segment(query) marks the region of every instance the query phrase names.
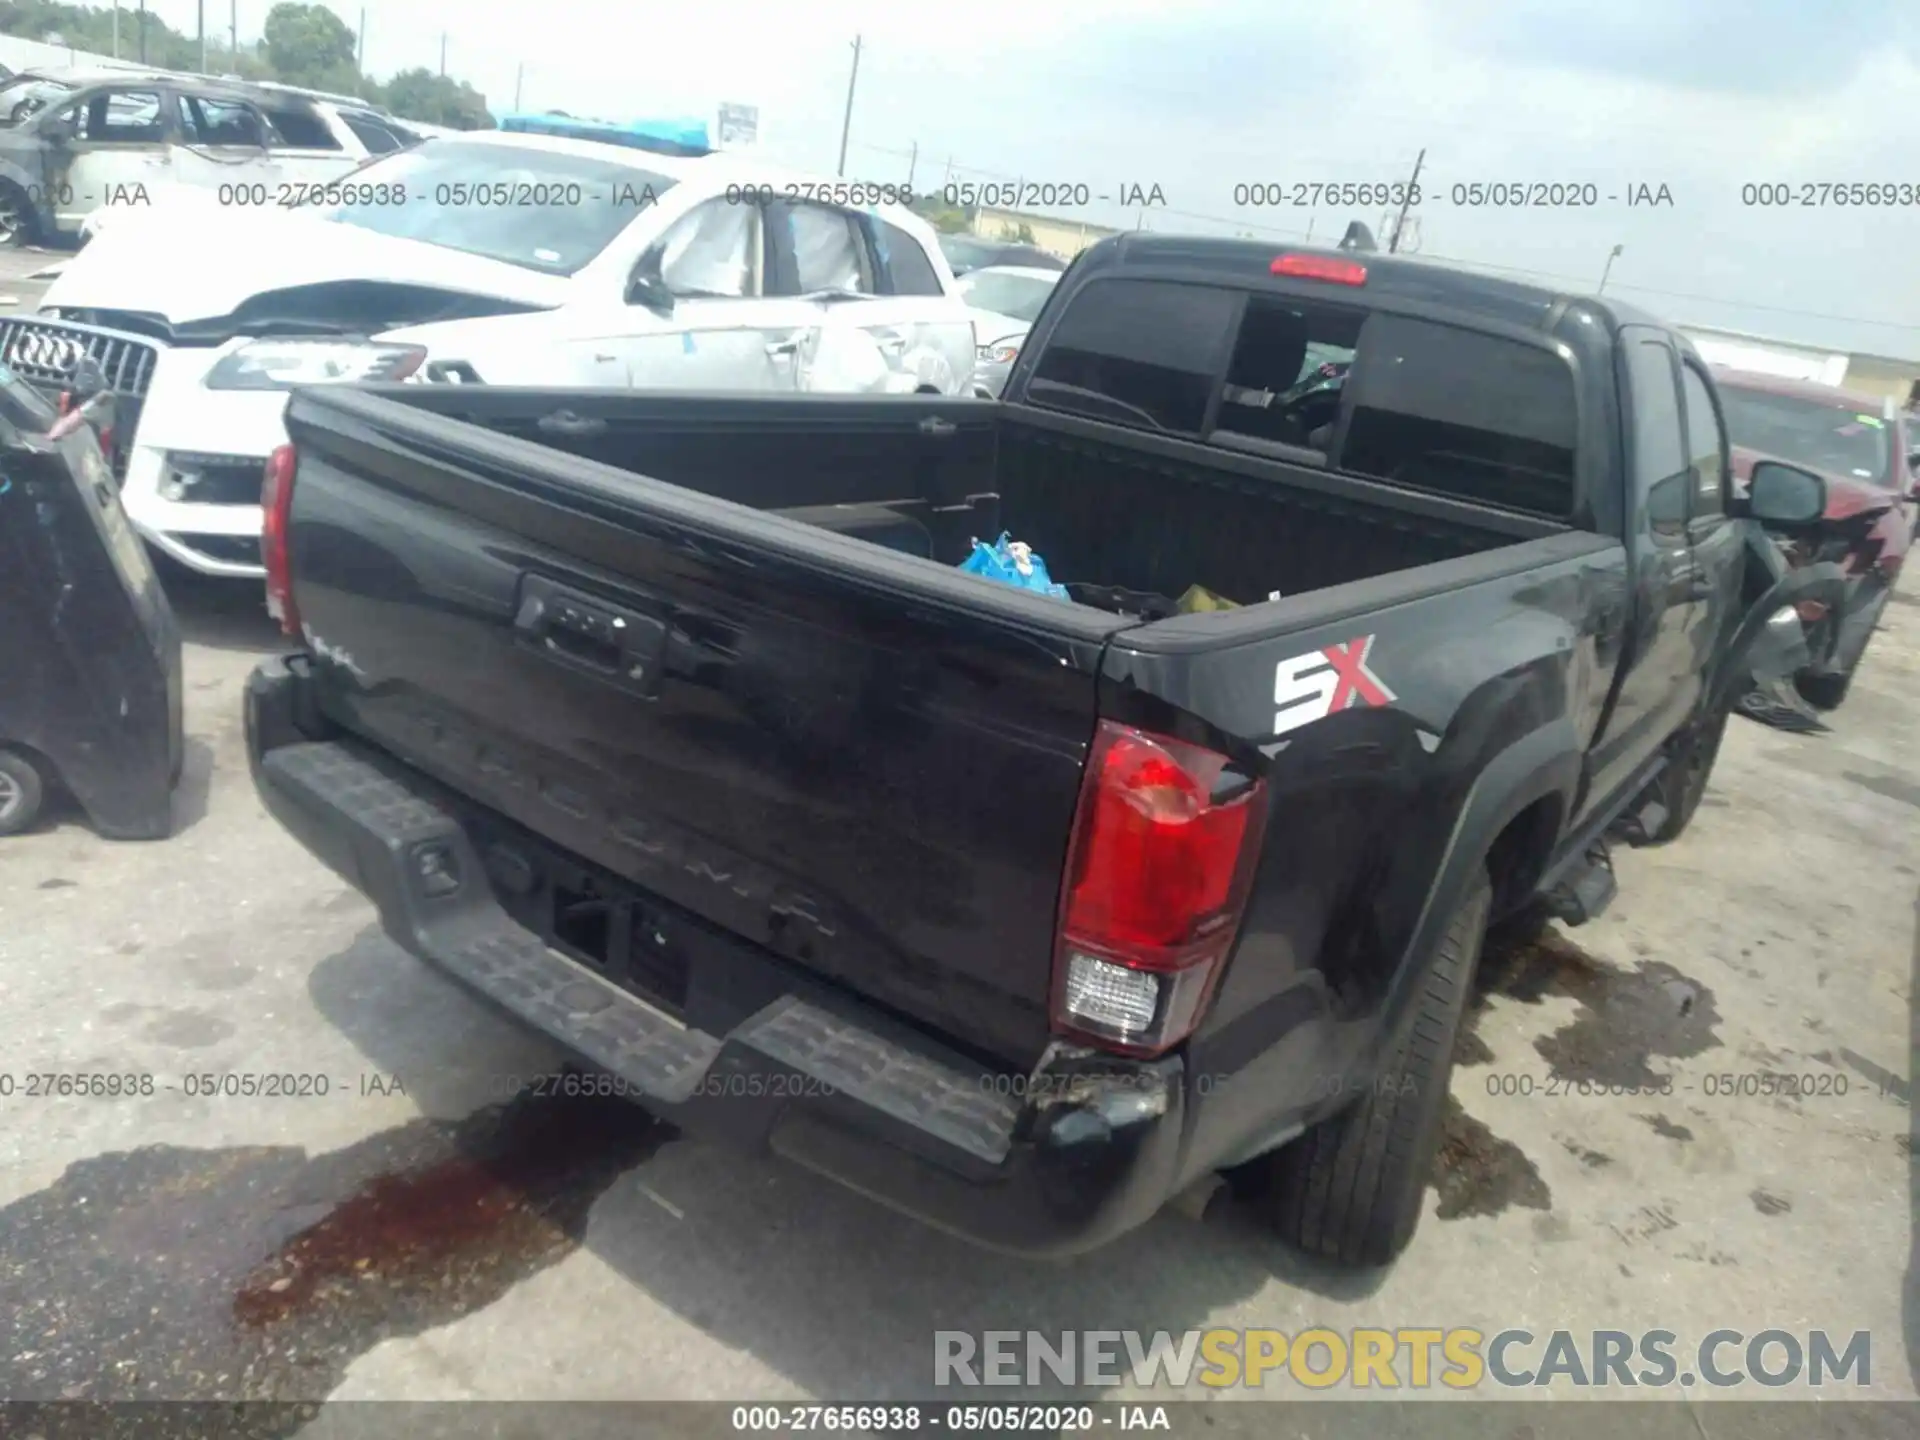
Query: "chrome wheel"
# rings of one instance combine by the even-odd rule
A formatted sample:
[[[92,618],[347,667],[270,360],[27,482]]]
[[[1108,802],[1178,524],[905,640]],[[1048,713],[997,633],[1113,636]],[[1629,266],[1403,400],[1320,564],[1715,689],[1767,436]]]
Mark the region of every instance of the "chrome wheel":
[[[0,825],[14,817],[25,801],[25,792],[13,776],[0,768]]]
[[[0,186],[0,249],[16,248],[25,244],[30,237],[31,221],[27,198],[12,186]]]

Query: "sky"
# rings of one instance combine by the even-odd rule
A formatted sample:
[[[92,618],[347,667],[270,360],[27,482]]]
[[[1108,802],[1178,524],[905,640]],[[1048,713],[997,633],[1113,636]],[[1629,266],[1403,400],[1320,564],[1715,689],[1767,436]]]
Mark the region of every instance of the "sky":
[[[1142,212],[1096,201],[1068,214],[1099,224],[1289,240],[1334,238],[1356,217],[1384,236],[1383,208],[1236,207],[1236,185],[1403,181],[1424,148],[1423,202],[1414,209],[1417,253],[1591,292],[1618,244],[1606,289],[1678,323],[1730,328],[1821,346],[1920,359],[1920,208],[1743,204],[1742,186],[1874,182],[1920,188],[1920,4],[1915,0],[991,0],[916,6],[897,0],[741,0],[670,5],[651,0],[367,0],[365,62],[376,75],[439,62],[444,34],[448,73],[476,84],[495,110],[560,108],[615,117],[712,113],[723,100],[758,106],[763,149],[780,161],[834,173],[856,34],[863,39],[846,162],[847,178],[937,187],[947,180],[1084,183],[1094,195],[1158,186],[1165,203]],[[1557,210],[1453,204],[1454,186],[1477,183],[1592,185],[1596,207]],[[199,0],[150,0],[150,8],[191,35]],[[258,33],[268,0],[236,0],[242,40]],[[234,0],[206,0],[207,25],[225,31]],[[1627,205],[1639,185],[1671,204]],[[361,5],[331,6],[357,30]]]

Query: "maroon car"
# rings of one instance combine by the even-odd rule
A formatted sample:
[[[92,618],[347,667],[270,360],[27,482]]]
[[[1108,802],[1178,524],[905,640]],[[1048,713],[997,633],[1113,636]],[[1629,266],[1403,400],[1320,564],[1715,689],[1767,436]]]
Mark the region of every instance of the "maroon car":
[[[1887,398],[1809,382],[1716,367],[1715,377],[1733,450],[1735,481],[1743,488],[1756,460],[1775,459],[1819,473],[1827,482],[1828,500],[1824,524],[1815,532],[1795,538],[1789,550],[1790,563],[1839,562],[1849,579],[1847,598],[1838,615],[1811,601],[1802,611],[1816,659],[1797,679],[1802,696],[1818,708],[1831,709],[1841,704],[1920,525],[1920,441],[1906,416]]]

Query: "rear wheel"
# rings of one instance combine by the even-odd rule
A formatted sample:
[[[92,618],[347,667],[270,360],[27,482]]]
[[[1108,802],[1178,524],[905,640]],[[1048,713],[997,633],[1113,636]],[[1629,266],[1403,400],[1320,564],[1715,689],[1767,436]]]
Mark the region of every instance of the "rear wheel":
[[[33,762],[15,752],[0,749],[0,836],[19,833],[32,825],[39,815],[44,797],[45,783]]]
[[[1272,1223],[1283,1238],[1305,1250],[1351,1265],[1376,1266],[1390,1262],[1405,1249],[1418,1225],[1438,1150],[1456,1039],[1487,926],[1492,891],[1483,869],[1458,906],[1422,977],[1421,987],[1385,1054],[1365,1099],[1315,1125],[1272,1157]]]

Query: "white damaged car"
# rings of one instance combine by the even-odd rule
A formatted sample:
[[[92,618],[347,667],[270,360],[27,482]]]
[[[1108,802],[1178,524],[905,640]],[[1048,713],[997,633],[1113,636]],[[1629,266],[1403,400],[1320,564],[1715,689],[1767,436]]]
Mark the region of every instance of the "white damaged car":
[[[786,175],[739,155],[670,156],[595,141],[490,131],[438,139],[374,160],[340,183],[337,207],[263,211],[165,207],[117,221],[70,261],[32,317],[0,317],[0,360],[44,388],[57,391],[86,355],[100,363],[119,399],[109,448],[129,519],[156,549],[202,574],[259,576],[260,482],[266,456],[284,441],[287,391],[305,384],[369,380],[705,390],[967,393],[976,355],[972,321],[930,227],[903,207],[873,201],[872,187]]]

